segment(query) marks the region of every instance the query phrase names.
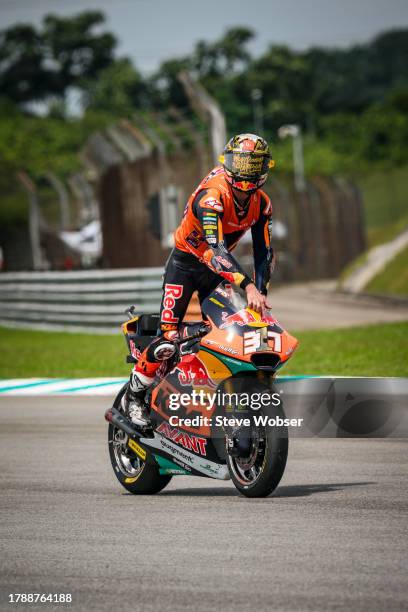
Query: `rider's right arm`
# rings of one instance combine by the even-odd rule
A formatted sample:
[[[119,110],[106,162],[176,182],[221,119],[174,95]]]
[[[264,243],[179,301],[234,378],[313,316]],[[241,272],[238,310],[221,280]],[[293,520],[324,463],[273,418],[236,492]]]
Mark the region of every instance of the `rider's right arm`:
[[[193,213],[201,224],[203,235],[209,247],[204,254],[204,263],[212,270],[228,281],[244,289],[253,281],[251,280],[225,246],[223,236],[222,224],[223,206],[221,199],[215,190],[203,190],[196,197],[193,203]]]

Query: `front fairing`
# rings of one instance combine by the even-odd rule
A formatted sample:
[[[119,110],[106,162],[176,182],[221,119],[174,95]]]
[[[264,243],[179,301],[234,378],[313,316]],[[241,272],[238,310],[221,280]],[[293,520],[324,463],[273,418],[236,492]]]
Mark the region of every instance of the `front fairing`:
[[[212,323],[212,331],[202,339],[201,346],[236,359],[252,364],[258,369],[269,370],[275,370],[282,366],[291,356],[298,346],[298,340],[286,332],[269,311],[263,316],[248,308],[244,297],[240,292],[224,281],[213,292],[203,303],[202,310]]]

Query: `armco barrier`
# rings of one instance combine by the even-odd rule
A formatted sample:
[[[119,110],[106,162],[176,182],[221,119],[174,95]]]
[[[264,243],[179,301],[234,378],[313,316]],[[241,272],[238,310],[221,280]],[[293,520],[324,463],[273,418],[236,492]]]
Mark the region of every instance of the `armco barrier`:
[[[162,292],[162,282],[163,268],[159,267],[149,268],[64,272],[20,272],[0,274],[0,326],[17,328],[108,333],[118,332],[120,324],[126,320],[125,310],[134,303],[137,313],[154,313],[159,311]],[[197,299],[192,299],[185,319],[200,319],[200,310]]]
[[[133,303],[139,312],[158,312],[162,293],[162,268],[157,268],[62,272],[34,272],[4,273],[0,274],[0,326],[53,330],[88,331],[106,333],[112,333],[119,330],[120,324],[126,319],[125,310]]]

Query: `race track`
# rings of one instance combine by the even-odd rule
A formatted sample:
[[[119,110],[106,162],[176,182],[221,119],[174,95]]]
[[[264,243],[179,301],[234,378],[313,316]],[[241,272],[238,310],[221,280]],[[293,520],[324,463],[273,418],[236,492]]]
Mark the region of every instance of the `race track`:
[[[274,288],[273,283],[269,296],[269,300],[272,306],[272,312],[285,327],[290,330],[299,330],[337,328],[374,324],[382,324],[386,322],[399,322],[408,320],[408,300],[389,300],[367,295],[356,295],[336,292],[336,280],[324,280],[305,283],[293,283]]]
[[[297,439],[292,441],[287,469],[278,491],[266,500],[249,500],[238,495],[231,483],[177,476],[163,493],[154,497],[133,497],[124,491],[114,477],[107,454],[107,427],[102,417],[108,398],[24,398],[4,397],[0,399],[1,533],[0,609],[17,609],[8,603],[8,593],[73,593],[72,606],[26,605],[24,609],[120,610],[167,611],[322,610],[404,610],[407,604],[407,483],[408,449],[407,440]]]

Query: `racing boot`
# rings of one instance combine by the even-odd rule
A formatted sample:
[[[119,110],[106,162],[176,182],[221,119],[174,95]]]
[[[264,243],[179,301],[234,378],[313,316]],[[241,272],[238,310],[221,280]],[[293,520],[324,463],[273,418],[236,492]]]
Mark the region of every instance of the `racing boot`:
[[[148,377],[142,373],[133,371],[131,375],[128,388],[121,401],[121,406],[123,410],[129,417],[133,424],[143,428],[149,427],[150,421],[148,409],[144,400],[147,391],[154,381],[154,377]]]
[[[173,341],[178,335],[177,331],[171,331],[167,332],[156,338],[147,346],[141,355],[131,375],[128,389],[122,400],[122,407],[134,424],[140,427],[147,427],[151,424],[147,407],[144,400],[147,391],[154,382],[156,373],[162,364],[172,358],[176,352],[176,346]]]

